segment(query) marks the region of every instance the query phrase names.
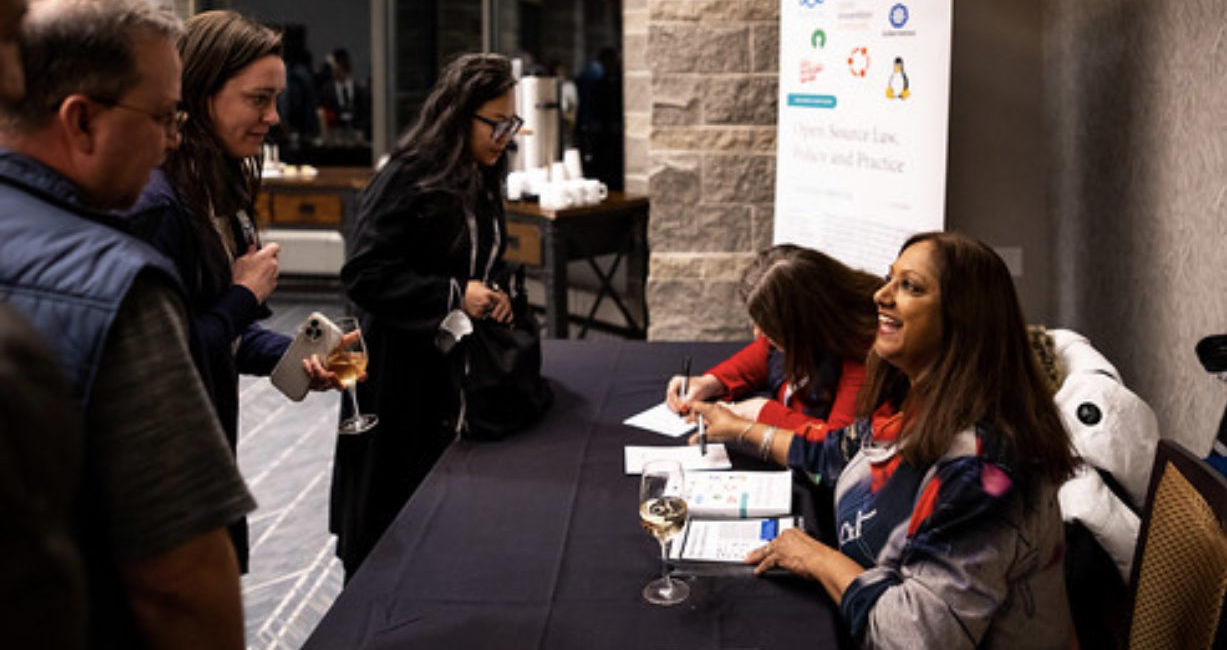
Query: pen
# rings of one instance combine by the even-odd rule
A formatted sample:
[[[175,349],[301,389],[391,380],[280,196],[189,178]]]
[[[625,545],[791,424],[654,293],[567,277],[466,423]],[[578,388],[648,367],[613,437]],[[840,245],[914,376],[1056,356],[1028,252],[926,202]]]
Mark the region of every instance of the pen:
[[[685,400],[688,389],[688,384],[691,368],[691,357],[687,354],[684,358],[682,377],[681,392],[680,398]]]
[[[698,418],[698,432],[701,456],[705,456],[707,452],[707,439],[704,418],[700,415]]]

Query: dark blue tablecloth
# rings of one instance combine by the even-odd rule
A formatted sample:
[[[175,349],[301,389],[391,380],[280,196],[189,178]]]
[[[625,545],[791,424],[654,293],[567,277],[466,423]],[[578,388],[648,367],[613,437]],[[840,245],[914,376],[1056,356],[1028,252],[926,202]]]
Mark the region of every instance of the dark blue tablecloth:
[[[504,441],[480,443],[460,441],[451,446],[345,589],[304,647],[308,649],[423,648],[641,649],[834,648],[841,642],[837,610],[818,585],[793,578],[756,578],[751,575],[691,577],[692,598],[676,607],[655,607],[641,600],[641,588],[659,572],[658,544],[641,529],[637,515],[637,477],[623,474],[624,445],[678,444],[673,440],[622,425],[623,419],[662,400],[667,379],[681,370],[683,354],[693,355],[696,374],[738,349],[736,344],[549,340],[545,342],[545,372],[556,391],[556,403],[546,419],[533,428]]]

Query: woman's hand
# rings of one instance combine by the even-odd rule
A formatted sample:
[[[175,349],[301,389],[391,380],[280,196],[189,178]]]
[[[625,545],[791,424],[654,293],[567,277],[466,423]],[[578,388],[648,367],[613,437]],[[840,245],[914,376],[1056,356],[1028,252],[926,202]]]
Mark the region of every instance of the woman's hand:
[[[476,319],[489,318],[502,323],[511,323],[513,316],[510,297],[503,291],[490,288],[480,281],[471,279],[466,286],[462,309],[471,318]]]
[[[732,412],[724,402],[713,403],[697,401],[691,404],[691,415],[686,419],[693,421],[695,417],[702,416],[706,422],[706,433],[709,443],[735,441],[741,432],[753,421],[739,416]],[[689,444],[693,445],[698,444],[698,433],[689,437]]]
[[[755,397],[735,402],[729,403],[727,408],[744,419],[756,421],[763,407],[769,400],[762,397]]]
[[[713,399],[724,394],[724,385],[713,375],[703,375],[696,377],[691,377],[686,389],[686,394],[682,395],[682,382],[684,378],[680,375],[674,375],[665,388],[665,402],[674,413],[684,415],[690,411],[690,402]]]
[[[241,256],[235,259],[232,265],[232,273],[233,283],[249,289],[255,296],[259,303],[264,303],[275,288],[279,271],[279,262],[278,257],[280,248],[279,244],[269,243],[258,249],[253,245]]]
[[[782,532],[778,537],[767,544],[749,553],[745,559],[745,563],[757,565],[754,570],[756,575],[760,575],[767,570],[777,566],[790,572],[811,580],[821,580],[822,557],[834,550],[796,528],[791,528]]]
[[[309,388],[314,391],[324,391],[333,389],[343,390],[344,386],[337,374],[327,369],[324,363],[316,353],[310,357],[302,360],[303,367],[310,379]],[[341,342],[333,350],[343,349],[356,342],[360,336],[360,331],[352,331],[343,335]],[[357,379],[361,382],[366,376],[365,372]]]

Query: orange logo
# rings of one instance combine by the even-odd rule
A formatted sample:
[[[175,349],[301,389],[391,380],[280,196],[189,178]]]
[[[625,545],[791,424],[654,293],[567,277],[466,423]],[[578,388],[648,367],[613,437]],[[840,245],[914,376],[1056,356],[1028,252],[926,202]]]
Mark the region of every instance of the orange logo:
[[[847,60],[851,74],[856,77],[865,78],[870,65],[870,58],[866,47],[862,46],[853,48]]]

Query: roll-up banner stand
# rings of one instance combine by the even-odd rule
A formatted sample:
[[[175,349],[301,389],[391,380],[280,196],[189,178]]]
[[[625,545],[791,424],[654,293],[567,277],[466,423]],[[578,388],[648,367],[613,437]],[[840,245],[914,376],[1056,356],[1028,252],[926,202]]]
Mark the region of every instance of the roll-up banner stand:
[[[948,121],[952,0],[930,0],[907,2],[856,0],[781,0],[777,165],[774,242],[795,243],[819,249],[849,265],[875,273],[885,272],[906,237],[920,231],[943,229]]]

